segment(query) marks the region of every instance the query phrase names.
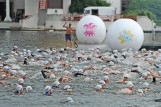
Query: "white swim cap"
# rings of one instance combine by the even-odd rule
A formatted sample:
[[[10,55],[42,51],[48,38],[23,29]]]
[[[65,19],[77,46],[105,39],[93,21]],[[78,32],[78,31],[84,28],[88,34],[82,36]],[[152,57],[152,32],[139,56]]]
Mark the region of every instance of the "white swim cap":
[[[52,59],[50,58],[47,60],[50,62],[52,62]]]
[[[158,71],[158,73],[161,77],[161,71]]]
[[[124,79],[125,77],[128,78],[129,78],[129,74],[125,73],[123,75]]]
[[[11,75],[16,74],[17,74],[17,71],[15,70],[11,70],[10,73]]]
[[[148,82],[144,82],[143,85],[144,89],[145,88],[149,86],[149,83]]]
[[[17,46],[12,47],[15,49],[16,49],[19,47]]]
[[[143,94],[143,90],[142,89],[138,89],[137,92]]]
[[[106,68],[106,65],[102,65],[102,68]]]
[[[0,64],[0,67],[3,67],[3,64]]]
[[[32,90],[33,90],[31,86],[27,86],[26,89],[27,92],[31,91]]]
[[[7,75],[3,74],[1,75],[1,79],[5,78],[6,76]]]
[[[27,53],[31,53],[31,50],[27,50]]]
[[[55,74],[50,74],[50,79],[54,79],[56,77]]]
[[[60,82],[59,81],[55,81],[54,84],[54,86],[59,86],[60,84]]]
[[[126,84],[127,87],[133,87],[134,86],[132,82],[130,81],[129,80]]]
[[[24,79],[23,78],[19,78],[18,81],[18,83],[24,83]]]
[[[64,90],[72,88],[68,85],[65,85],[64,88]]]
[[[31,62],[34,62],[34,59],[32,57]]]
[[[158,52],[161,53],[161,49],[158,49]]]
[[[142,75],[142,77],[144,77],[148,76],[148,73],[146,72],[145,71]]]
[[[118,53],[118,50],[113,50],[113,53]]]
[[[95,89],[98,90],[98,89],[102,89],[102,86],[100,85],[96,85]]]
[[[112,62],[111,60],[109,63],[110,66],[113,66],[114,64],[113,60]]]
[[[9,66],[4,66],[3,70],[4,69],[5,70],[9,70]]]
[[[71,103],[74,103],[74,101],[71,97],[67,97],[67,101]]]
[[[52,90],[51,86],[46,86],[44,89],[45,93],[46,93],[50,90]]]
[[[101,85],[106,84],[105,81],[101,80],[99,82]]]
[[[110,78],[107,76],[103,76],[103,80],[106,80]]]
[[[17,85],[16,87],[16,91],[18,91],[23,90],[23,89],[22,85]]]

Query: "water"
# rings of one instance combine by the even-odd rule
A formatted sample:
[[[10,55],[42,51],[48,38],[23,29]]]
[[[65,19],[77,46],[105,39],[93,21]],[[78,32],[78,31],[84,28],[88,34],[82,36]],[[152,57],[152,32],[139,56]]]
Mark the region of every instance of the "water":
[[[147,92],[144,96],[140,97],[133,95],[117,94],[116,92],[124,87],[124,85],[119,85],[113,82],[112,81],[114,81],[118,80],[118,76],[114,75],[110,75],[111,82],[104,91],[103,93],[96,93],[94,90],[95,85],[97,84],[100,78],[102,78],[102,74],[98,72],[99,73],[95,72],[90,77],[91,79],[92,77],[94,81],[88,82],[81,81],[86,77],[80,77],[73,79],[75,80],[70,80],[68,84],[73,88],[74,92],[73,92],[69,94],[63,92],[62,89],[55,89],[55,91],[51,97],[45,96],[43,94],[43,90],[45,85],[50,85],[54,82],[47,81],[46,82],[40,73],[42,67],[33,66],[28,69],[26,69],[23,65],[22,68],[23,69],[27,72],[29,77],[26,82],[26,86],[31,85],[32,86],[34,90],[32,92],[28,93],[25,92],[23,95],[16,95],[12,92],[14,92],[14,85],[9,83],[7,83],[11,85],[3,87],[4,86],[0,85],[0,107],[56,107],[108,107],[144,107],[142,106],[151,107],[160,107],[160,103],[153,102],[155,98],[161,98],[161,93],[160,95],[161,89],[161,85],[159,84],[157,85],[151,84],[152,89],[153,90],[148,93]],[[0,52],[8,52],[12,49],[14,45],[16,45],[22,49],[24,48],[33,50],[37,48],[47,48],[52,47],[61,48],[65,46],[64,36],[65,32],[50,32],[38,31],[40,32],[34,31],[0,31]],[[84,65],[95,65],[99,67],[99,66],[104,63],[96,63],[90,62],[85,64],[77,63],[76,65],[72,64],[78,67],[83,68]],[[66,101],[67,96],[68,97],[72,97],[75,102],[72,104]],[[137,79],[134,84],[136,87],[140,85]],[[62,87],[67,84],[66,83],[62,83],[61,85]],[[127,66],[125,64],[122,69]],[[22,63],[15,63],[18,64],[22,65]],[[47,58],[49,57],[51,56],[47,56]],[[67,57],[70,58],[71,56]],[[89,71],[92,72],[94,71]],[[121,78],[120,76],[119,79]]]
[[[5,51],[12,49],[15,45],[22,48],[28,49],[43,48],[47,48],[51,47],[56,48],[60,48],[65,46],[65,41],[64,36],[65,32],[61,31],[63,32],[56,32],[58,31],[51,32],[45,31],[47,32],[43,31],[0,31],[0,42],[1,50],[7,50]]]

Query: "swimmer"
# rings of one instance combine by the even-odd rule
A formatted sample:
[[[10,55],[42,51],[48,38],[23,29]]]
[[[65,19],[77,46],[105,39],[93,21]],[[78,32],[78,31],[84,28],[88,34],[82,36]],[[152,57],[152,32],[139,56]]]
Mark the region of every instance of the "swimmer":
[[[23,93],[23,89],[22,85],[17,85],[14,93],[18,95],[24,94]]]
[[[32,91],[33,90],[31,86],[27,86],[26,88],[26,92]]]
[[[8,78],[5,74],[3,74],[1,75],[0,84],[5,84],[5,83]]]
[[[46,86],[44,89],[45,95],[47,96],[51,96],[53,92],[52,88],[50,87],[52,86]]]
[[[64,83],[68,82],[69,79],[73,79],[70,77],[70,72],[68,71],[64,71],[64,75],[61,76],[59,80],[60,82],[64,82]]]
[[[60,84],[59,81],[55,81],[54,84],[55,89],[56,88],[60,88]]]
[[[66,92],[70,92],[69,93],[73,91],[73,90],[69,85],[65,85],[64,87],[64,91]]]
[[[128,81],[126,85],[126,88],[125,88],[118,92],[121,93],[129,94],[133,92],[134,85],[133,84],[131,81]]]
[[[104,80],[100,80],[99,83],[102,87],[102,89],[105,89],[106,88],[106,84]]]
[[[98,92],[102,92],[102,85],[96,85],[95,89],[97,93]]]
[[[143,92],[144,93],[142,89],[138,89],[136,92],[136,96],[143,96]]]
[[[150,86],[149,83],[145,82],[143,84],[143,91],[149,91],[150,90]]]
[[[121,84],[126,82],[127,80],[128,82],[129,76],[128,74],[124,74],[123,77],[123,79],[116,81],[116,82]]]

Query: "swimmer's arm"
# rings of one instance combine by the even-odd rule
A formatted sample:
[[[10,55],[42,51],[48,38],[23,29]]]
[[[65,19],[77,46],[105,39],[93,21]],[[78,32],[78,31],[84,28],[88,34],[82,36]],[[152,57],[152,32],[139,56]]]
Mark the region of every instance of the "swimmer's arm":
[[[156,74],[152,74],[150,75],[156,78],[161,78],[161,76],[155,75]]]

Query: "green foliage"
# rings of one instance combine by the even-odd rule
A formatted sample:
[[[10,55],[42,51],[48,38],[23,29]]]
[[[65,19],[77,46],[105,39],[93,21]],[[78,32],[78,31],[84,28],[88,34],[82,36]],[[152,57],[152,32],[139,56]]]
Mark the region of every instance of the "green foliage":
[[[161,0],[129,0],[129,3],[126,11],[122,13],[125,15],[127,15],[131,16],[129,15],[138,16],[136,15],[144,16],[146,15],[147,16],[151,19],[155,21],[156,22],[161,22],[159,21],[161,18],[161,11],[160,13],[161,9]]]
[[[110,3],[108,3],[104,0],[71,0],[71,4],[69,8],[69,12],[72,13],[76,13],[74,12],[79,13],[83,13],[85,7],[92,6],[110,6]]]

